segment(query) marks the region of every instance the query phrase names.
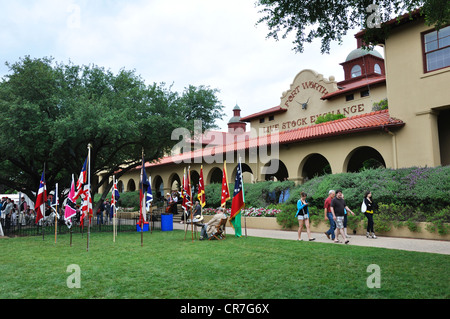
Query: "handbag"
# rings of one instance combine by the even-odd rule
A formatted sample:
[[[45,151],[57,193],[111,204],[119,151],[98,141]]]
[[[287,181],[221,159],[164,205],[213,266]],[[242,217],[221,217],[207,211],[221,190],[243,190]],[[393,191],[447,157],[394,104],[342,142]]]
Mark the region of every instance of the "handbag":
[[[365,202],[364,198],[361,206],[361,212],[364,213],[367,211],[367,207],[365,203]]]

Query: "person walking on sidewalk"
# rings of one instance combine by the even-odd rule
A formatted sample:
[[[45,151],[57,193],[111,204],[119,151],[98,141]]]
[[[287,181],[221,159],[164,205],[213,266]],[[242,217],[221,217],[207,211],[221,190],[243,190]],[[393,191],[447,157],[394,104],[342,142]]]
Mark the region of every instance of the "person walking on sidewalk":
[[[350,237],[347,232],[347,226],[348,218],[347,211],[348,210],[344,209],[344,221],[343,223],[344,227],[344,231],[346,238],[350,238]],[[344,194],[342,194],[342,199],[344,199]],[[353,214],[355,213],[351,212],[353,216],[355,215]]]
[[[366,216],[368,221],[367,228],[366,237],[375,239],[377,238],[374,232],[374,227],[373,214],[374,204],[372,198],[372,194],[370,191],[366,191],[364,199],[364,203],[366,207],[365,216]]]
[[[331,211],[331,202],[332,200],[335,196],[335,191],[330,189],[329,194],[324,203],[324,218],[325,220],[329,220],[330,224],[330,228],[327,232],[326,230],[325,234],[329,240],[330,239],[330,235],[332,240],[336,239],[335,238],[335,229],[336,227],[332,212]]]
[[[306,200],[307,194],[303,192],[301,192],[301,199],[298,200],[297,205],[297,211],[296,218],[297,216],[299,222],[298,237],[298,241],[301,241],[301,233],[303,228],[303,224],[305,224],[306,225],[307,233],[309,241],[313,241],[316,239],[311,237],[311,234],[309,220],[309,215],[308,204]]]
[[[340,232],[344,240],[345,244],[348,244],[349,242],[345,235],[343,221],[344,223],[344,215],[345,215],[344,211],[345,209],[353,214],[353,213],[350,209],[346,204],[344,199],[342,197],[342,191],[337,189],[336,193],[336,197],[331,201],[331,210],[333,215],[333,219],[337,220],[336,221],[336,237],[334,241],[335,243],[339,243],[338,237]]]

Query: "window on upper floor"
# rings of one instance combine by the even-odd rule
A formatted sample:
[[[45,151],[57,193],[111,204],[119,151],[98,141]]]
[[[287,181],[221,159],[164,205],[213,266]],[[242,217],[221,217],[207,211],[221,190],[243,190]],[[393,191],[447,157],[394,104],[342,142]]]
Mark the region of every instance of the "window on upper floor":
[[[360,91],[360,96],[362,97],[366,97],[370,95],[370,91],[368,89],[366,90]]]
[[[351,70],[351,77],[353,78],[359,76],[361,76],[362,72],[361,74],[361,69],[360,65],[354,65]]]
[[[379,64],[375,64],[374,68],[374,72],[378,74],[382,74],[381,68]]]
[[[424,71],[428,72],[450,66],[450,25],[439,30],[436,30],[423,34],[424,66]]]

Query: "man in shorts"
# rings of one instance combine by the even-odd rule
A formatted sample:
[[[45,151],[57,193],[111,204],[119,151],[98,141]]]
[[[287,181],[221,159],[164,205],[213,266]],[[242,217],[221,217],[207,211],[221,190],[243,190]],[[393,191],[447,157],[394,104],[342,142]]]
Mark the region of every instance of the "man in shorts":
[[[333,198],[334,200],[335,195],[335,191],[330,189],[329,194],[324,203],[324,218],[325,220],[329,220],[330,224],[330,228],[329,229],[325,234],[326,235],[328,239],[330,239],[334,240],[335,238],[335,224],[331,210],[331,202]]]
[[[344,209],[345,209],[353,214],[353,213],[348,207],[345,202],[345,201],[342,197],[342,193],[341,189],[336,191],[336,196],[331,202],[331,210],[333,217],[333,218],[336,222],[336,237],[334,241],[335,243],[339,243],[338,237],[340,232],[344,240],[345,244],[349,244],[349,240],[346,238],[344,230],[344,218],[345,214]]]

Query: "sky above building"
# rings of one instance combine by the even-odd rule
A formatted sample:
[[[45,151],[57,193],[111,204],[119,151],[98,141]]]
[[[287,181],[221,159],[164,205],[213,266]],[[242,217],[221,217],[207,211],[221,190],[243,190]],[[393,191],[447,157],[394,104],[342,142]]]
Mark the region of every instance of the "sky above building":
[[[354,35],[358,30],[348,33],[342,44],[332,43],[330,54],[320,54],[320,40],[305,45],[304,53],[295,53],[290,39],[275,40],[266,38],[268,31],[266,24],[255,24],[261,16],[254,0],[129,0],[125,1],[119,0],[0,0],[0,78],[10,72],[4,62],[13,63],[26,56],[34,58],[53,57],[55,61],[80,65],[98,65],[115,73],[122,69],[133,70],[149,84],[165,82],[179,92],[189,85],[203,85],[221,90],[218,96],[224,106],[225,117],[217,123],[221,130],[226,130],[228,120],[232,117],[232,109],[237,103],[242,110],[241,115],[246,116],[279,105],[282,93],[288,89],[297,73],[304,69],[312,69],[328,78],[331,74],[339,81],[345,79],[341,64],[356,45]],[[382,47],[376,50],[383,54]]]

